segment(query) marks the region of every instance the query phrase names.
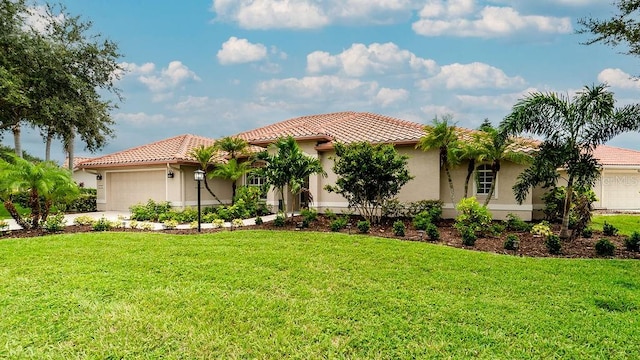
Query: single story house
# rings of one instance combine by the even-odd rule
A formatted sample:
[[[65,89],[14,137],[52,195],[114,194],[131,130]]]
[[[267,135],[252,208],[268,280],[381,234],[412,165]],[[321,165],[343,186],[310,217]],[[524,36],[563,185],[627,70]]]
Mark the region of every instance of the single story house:
[[[282,137],[293,136],[304,153],[320,160],[328,176],[311,175],[307,185],[313,197],[313,203],[307,204],[304,198],[290,196],[286,203],[295,210],[307,206],[322,212],[328,208],[337,213],[348,210],[348,203],[342,196],[323,190],[326,184],[335,184],[337,176],[332,172],[335,142],[349,143],[362,141],[393,144],[399,153],[407,155],[410,174],[415,177],[404,186],[398,196],[399,202],[411,202],[421,200],[443,200],[445,217],[455,217],[454,205],[451,201],[446,175],[441,169],[438,150],[423,151],[415,148],[419,140],[424,135],[423,124],[367,112],[341,112],[298,117],[235,135],[256,146],[265,147]],[[200,145],[210,146],[216,140],[200,136],[186,134],[81,162],[78,167],[97,174],[98,210],[127,210],[131,205],[152,199],[156,201],[169,201],[177,209],[197,205],[197,185],[193,175],[199,164],[188,156],[190,150]],[[595,189],[599,199],[598,207],[613,209],[625,209],[640,208],[640,173],[640,152],[603,146],[598,151],[603,167],[603,179]],[[497,176],[497,185],[489,207],[495,219],[503,219],[511,212],[526,220],[539,217],[543,206],[541,199],[543,189],[534,189],[521,205],[515,201],[512,190],[517,177],[526,166],[505,162]],[[489,181],[486,164],[478,164],[476,170],[484,173],[479,184],[473,181],[471,194],[483,202],[488,192],[485,182]],[[231,202],[231,187],[227,180],[213,179],[208,183],[219,199],[226,203]],[[468,165],[462,164],[452,170],[456,202],[461,198]],[[203,207],[219,203],[204,189],[201,194]],[[264,179],[244,177],[238,185],[260,185]],[[271,190],[267,195],[267,202],[276,209],[278,205],[278,196]],[[463,137],[469,136],[474,130],[458,128]],[[630,159],[628,163],[618,164],[620,157]]]

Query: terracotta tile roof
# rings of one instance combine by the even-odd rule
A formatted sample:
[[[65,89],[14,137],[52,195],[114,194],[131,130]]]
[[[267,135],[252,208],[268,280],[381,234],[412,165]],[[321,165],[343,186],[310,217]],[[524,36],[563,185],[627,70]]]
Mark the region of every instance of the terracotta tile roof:
[[[79,164],[86,161],[93,159],[92,157],[74,157],[73,162],[73,168],[74,170],[77,169]],[[68,168],[68,165],[69,159],[67,156],[64,160],[64,161],[62,164],[62,168]]]
[[[601,165],[606,166],[640,166],[640,151],[615,147],[606,145],[599,145],[594,151],[594,155]]]
[[[362,141],[368,141],[374,143],[416,143],[423,134],[423,125],[387,116],[365,112],[350,112],[343,112],[304,116],[290,119],[253,130],[238,134],[237,136],[246,140],[252,144],[263,145],[270,143],[282,137],[291,136],[298,140],[316,140],[321,143],[327,143],[318,147],[320,149],[333,147],[331,142],[336,141],[347,143]]]
[[[196,135],[186,134],[148,144],[136,147],[100,157],[94,158],[79,164],[79,168],[105,167],[114,165],[123,166],[127,166],[164,163],[196,163],[188,154],[190,150],[200,145],[209,146],[214,144],[216,140]]]

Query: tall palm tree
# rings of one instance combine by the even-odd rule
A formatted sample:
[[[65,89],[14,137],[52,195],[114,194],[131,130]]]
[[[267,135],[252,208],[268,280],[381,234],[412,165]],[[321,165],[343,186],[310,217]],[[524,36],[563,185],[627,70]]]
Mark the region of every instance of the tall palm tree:
[[[491,183],[489,191],[483,205],[487,206],[491,200],[495,191],[497,175],[500,170],[502,161],[507,161],[518,164],[525,164],[531,162],[532,158],[531,154],[525,150],[530,146],[522,138],[510,137],[492,128],[486,128],[482,132],[474,135],[474,142],[477,146],[478,151],[476,155],[476,161],[483,163],[489,163],[491,171]]]
[[[266,151],[264,151],[258,154],[258,159],[265,162],[265,166],[256,172],[264,177],[269,185],[278,191],[286,214],[286,207],[285,186],[289,186],[289,190],[293,195],[297,195],[304,190],[304,184],[307,178],[313,174],[317,174],[326,175],[319,160],[311,157],[303,153],[294,138],[290,136],[285,138],[280,138],[270,146],[277,152],[273,155]]]
[[[511,112],[503,121],[500,126],[502,132],[507,135],[518,135],[524,133],[540,136],[544,139],[530,167],[519,176],[514,187],[514,193],[518,202],[522,202],[530,189],[538,185],[551,186],[556,183],[560,175],[557,169],[565,169],[567,176],[566,194],[560,238],[569,239],[569,217],[574,187],[592,188],[599,176],[600,166],[592,154],[595,148],[623,132],[640,130],[640,105],[636,104],[616,108],[613,93],[608,91],[606,83],[585,87],[570,98],[561,94],[536,92],[530,94],[516,103]]]
[[[462,157],[462,145],[458,138],[458,133],[454,124],[449,124],[453,116],[446,114],[440,119],[436,116],[433,120],[433,125],[428,125],[424,126],[425,135],[421,138],[416,146],[424,151],[435,149],[439,149],[440,165],[444,169],[447,176],[452,204],[455,206],[455,200],[454,187],[450,169],[460,164]]]
[[[47,219],[51,205],[57,199],[78,193],[77,186],[71,178],[70,173],[51,162],[42,162],[34,163],[13,155],[8,160],[0,159],[0,198],[3,202],[5,207],[14,220],[25,229],[38,228],[42,222]],[[30,221],[21,217],[13,202],[12,195],[26,191],[29,195]],[[44,203],[40,200],[44,198]]]
[[[217,196],[210,187],[207,181],[208,173],[211,164],[215,162],[215,158],[218,153],[218,151],[215,146],[208,146],[200,145],[192,149],[191,149],[188,155],[193,159],[198,162],[201,170],[205,172],[204,181],[205,187],[210,194],[217,200],[220,205],[223,205],[223,203]]]
[[[230,159],[236,159],[239,155],[246,154],[249,145],[247,141],[243,139],[236,137],[228,136],[216,141],[215,145],[215,149],[224,151],[228,153]]]
[[[232,158],[225,164],[220,164],[216,165],[215,169],[208,175],[211,177],[215,177],[220,178],[231,181],[232,193],[232,204],[235,204],[236,190],[237,186],[236,182],[252,169],[250,162],[238,162],[238,159]]]

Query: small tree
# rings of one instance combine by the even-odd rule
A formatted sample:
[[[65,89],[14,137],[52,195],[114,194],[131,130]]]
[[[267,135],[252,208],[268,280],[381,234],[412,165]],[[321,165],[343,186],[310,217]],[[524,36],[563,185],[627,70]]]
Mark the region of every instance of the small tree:
[[[71,178],[70,173],[51,162],[45,162],[33,163],[13,155],[8,161],[0,158],[0,199],[11,216],[23,229],[40,228],[41,222],[46,221],[52,204],[61,199],[67,199],[79,193],[77,186]],[[30,220],[25,220],[18,212],[13,201],[13,195],[25,192],[29,194],[28,204],[31,211]]]
[[[400,155],[392,145],[384,144],[373,145],[366,142],[360,142],[347,145],[339,143],[335,144],[336,156],[333,169],[338,178],[334,186],[328,185],[324,188],[328,191],[338,193],[347,199],[350,206],[356,208],[360,214],[373,223],[378,223],[381,215],[380,210],[383,205],[394,197],[407,182],[412,179],[407,168],[407,156]]]
[[[237,183],[236,185],[237,180],[241,179],[245,174],[251,171],[251,162],[238,162],[236,158],[232,158],[225,164],[220,164],[216,165],[215,169],[210,173],[209,177],[216,177],[231,181],[232,195],[232,204],[236,203],[235,202]]]
[[[256,173],[265,178],[267,183],[280,194],[282,203],[286,214],[286,206],[285,187],[289,186],[289,190],[293,195],[297,195],[304,191],[309,190],[302,187],[310,175],[315,174],[326,175],[319,160],[311,157],[303,153],[294,138],[290,136],[289,137],[281,138],[271,145],[272,149],[277,152],[271,156],[268,151],[264,151],[258,154],[257,158],[265,162],[265,166],[257,170]]]
[[[210,194],[217,200],[219,204],[223,204],[222,202],[211,189],[207,181],[207,178],[212,176],[209,173],[210,164],[214,163],[218,154],[218,149],[214,146],[207,146],[201,145],[191,150],[188,155],[193,159],[199,163],[200,169],[205,172],[204,183],[205,187]]]

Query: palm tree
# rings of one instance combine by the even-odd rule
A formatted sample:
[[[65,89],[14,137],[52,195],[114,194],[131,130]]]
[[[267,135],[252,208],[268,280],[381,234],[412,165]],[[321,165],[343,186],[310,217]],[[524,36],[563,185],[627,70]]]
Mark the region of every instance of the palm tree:
[[[209,175],[211,177],[216,177],[231,181],[232,191],[232,204],[234,204],[236,195],[236,190],[237,186],[236,184],[237,180],[241,179],[245,174],[251,171],[251,162],[238,162],[236,158],[232,158],[225,164],[218,164],[215,168]]]
[[[623,132],[640,130],[640,105],[636,104],[616,108],[613,93],[607,90],[607,84],[585,86],[571,98],[554,93],[535,92],[517,102],[510,113],[501,124],[501,131],[507,135],[518,135],[524,132],[544,138],[530,167],[520,174],[514,187],[514,193],[518,202],[522,202],[530,189],[538,185],[553,186],[560,176],[558,169],[565,169],[567,176],[566,194],[560,238],[569,239],[569,217],[574,187],[592,188],[599,176],[600,166],[592,154],[595,148]]]
[[[278,152],[272,155],[265,151],[258,154],[258,159],[265,162],[265,166],[257,171],[260,175],[264,177],[269,185],[279,192],[284,210],[286,215],[285,185],[289,187],[289,191],[294,195],[298,195],[305,190],[303,187],[306,180],[310,175],[315,174],[326,175],[319,160],[311,157],[303,153],[294,138],[290,136],[285,138],[280,138],[270,146]]]
[[[218,150],[224,151],[228,153],[230,159],[236,159],[238,155],[246,154],[249,145],[246,140],[236,137],[232,137],[228,136],[216,141],[214,146]]]
[[[445,115],[440,119],[436,116],[433,120],[433,125],[428,125],[424,126],[425,135],[421,138],[416,146],[424,151],[435,149],[439,149],[440,166],[443,167],[447,176],[450,192],[451,202],[455,205],[454,187],[450,169],[460,164],[462,157],[462,145],[458,138],[458,133],[455,126],[448,123],[452,120],[452,115]]]
[[[200,164],[200,169],[205,172],[204,181],[205,187],[210,194],[217,200],[220,205],[223,205],[222,201],[215,194],[210,187],[207,181],[207,177],[209,166],[211,163],[215,161],[214,157],[219,153],[215,146],[211,146],[205,147],[204,145],[200,145],[192,149],[191,149],[188,155]]]
[[[506,136],[495,129],[491,128],[486,128],[481,133],[475,134],[474,138],[477,145],[476,161],[483,163],[489,163],[491,171],[491,183],[489,191],[483,205],[487,206],[491,200],[495,191],[497,175],[500,170],[502,161],[508,161],[517,164],[525,164],[531,162],[532,157],[526,150],[529,146],[523,139]]]
[[[13,155],[8,160],[0,159],[0,198],[3,202],[5,207],[14,220],[24,229],[38,228],[42,222],[47,219],[51,205],[58,199],[78,194],[78,189],[67,170],[61,168],[51,162],[42,162],[34,163]],[[29,196],[28,204],[31,210],[30,221],[22,217],[17,210],[12,199],[13,194],[27,192]],[[43,204],[40,200],[45,199]]]

